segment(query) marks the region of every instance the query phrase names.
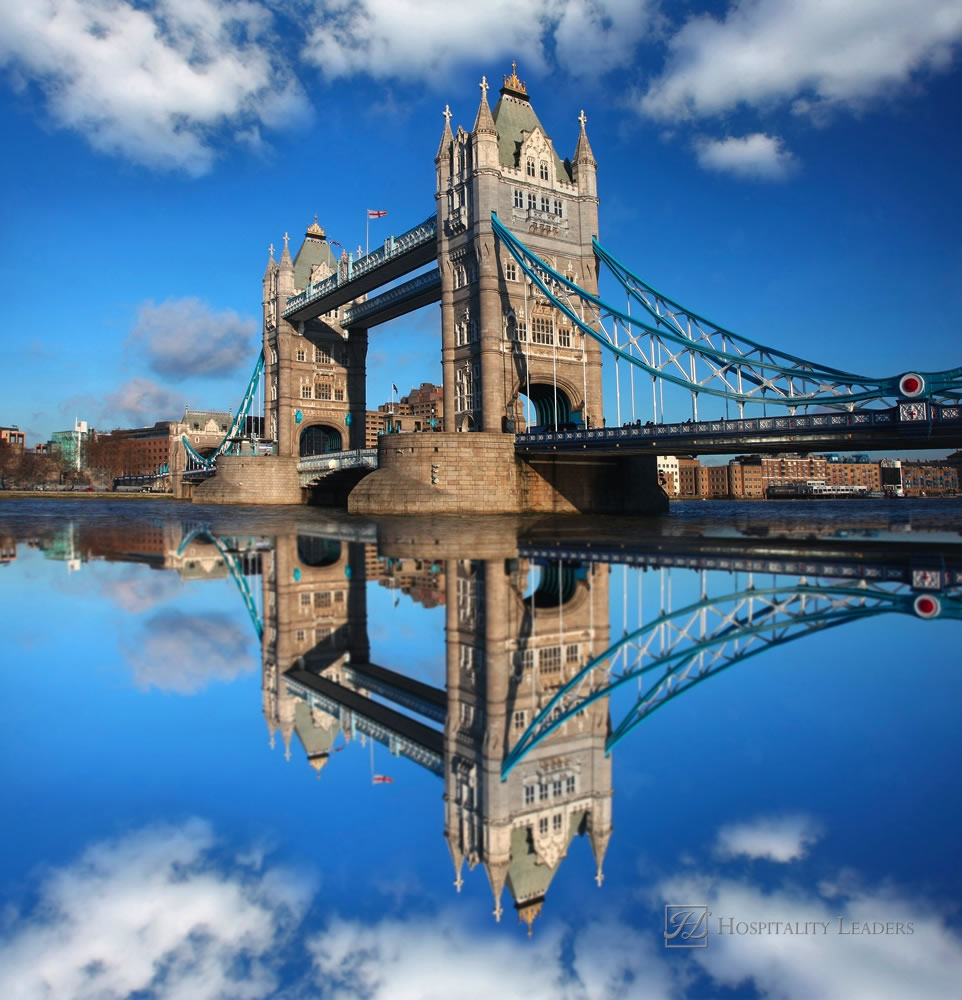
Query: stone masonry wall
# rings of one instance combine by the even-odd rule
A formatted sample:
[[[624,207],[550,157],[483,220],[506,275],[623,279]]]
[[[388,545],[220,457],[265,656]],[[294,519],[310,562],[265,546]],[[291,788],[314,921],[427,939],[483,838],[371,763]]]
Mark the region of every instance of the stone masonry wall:
[[[192,501],[198,503],[220,503],[269,505],[280,504],[300,504],[305,501],[297,470],[297,458],[280,456],[232,456],[224,455],[218,458],[216,476],[193,489]]]

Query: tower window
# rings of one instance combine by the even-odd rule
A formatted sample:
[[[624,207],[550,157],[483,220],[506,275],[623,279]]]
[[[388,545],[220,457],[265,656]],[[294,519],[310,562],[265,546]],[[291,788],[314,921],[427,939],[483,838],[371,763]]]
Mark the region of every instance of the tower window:
[[[344,401],[344,388],[334,388],[334,399],[338,401]]]
[[[515,281],[517,280],[517,270],[514,262],[506,262],[504,265],[504,274],[506,280]]]
[[[306,359],[306,355],[304,349],[298,349],[296,352],[296,360],[299,362],[304,362]]]
[[[554,212],[557,216],[562,217],[563,213],[563,202],[559,199],[554,199],[553,205],[554,207]]]
[[[331,356],[330,349],[326,347],[321,347],[319,346],[315,348],[315,361],[322,363],[331,363]]]
[[[527,197],[527,206],[528,210],[537,210],[537,197],[534,193],[529,193]]]
[[[539,833],[543,835],[548,833],[548,817],[540,817],[539,820]]]
[[[570,775],[566,778],[566,790],[567,794],[572,794],[575,792],[576,784],[576,780],[574,776]]]
[[[524,805],[530,805],[534,803],[535,795],[535,789],[533,785],[528,785],[524,787]]]
[[[535,177],[535,162],[533,158],[528,158],[526,164],[526,172],[528,176]]]
[[[311,399],[311,387],[308,383],[308,385],[301,385],[301,398],[307,399]]]
[[[325,400],[330,400],[332,397],[332,388],[330,384],[322,383],[317,383],[314,387],[314,394],[316,399]]]
[[[546,161],[542,160],[539,167],[540,177],[543,180],[548,180],[549,178],[548,164]]]
[[[541,196],[541,211],[547,213],[550,211],[550,199],[546,196]]]
[[[524,195],[523,191],[519,189],[515,189],[513,195],[514,193],[514,207],[519,208],[524,208]]]
[[[563,819],[562,814],[554,814],[552,818],[552,823],[553,831],[557,833],[562,831]]]

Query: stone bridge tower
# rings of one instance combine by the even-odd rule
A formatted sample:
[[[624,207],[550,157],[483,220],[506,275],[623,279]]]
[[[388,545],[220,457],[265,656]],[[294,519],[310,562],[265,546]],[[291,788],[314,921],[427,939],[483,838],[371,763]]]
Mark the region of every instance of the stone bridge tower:
[[[273,246],[263,280],[263,345],[265,364],[265,433],[275,444],[275,454],[290,458],[364,446],[366,401],[365,382],[367,330],[345,330],[340,323],[345,306],[314,319],[292,325],[281,317],[289,297],[346,266],[346,256],[336,259],[315,216],[294,259],[290,256],[287,233],[279,262],[274,260]]]
[[[503,890],[507,889],[519,918],[529,926],[541,910],[550,884],[578,834],[585,835],[596,862],[596,882],[601,885],[603,860],[612,830],[612,794],[611,759],[604,754],[609,727],[608,698],[599,698],[545,739],[502,782],[501,768],[506,755],[538,712],[583,663],[609,646],[607,569],[566,565],[534,568],[538,583],[526,594],[530,566],[513,560],[461,561],[446,564],[446,680],[448,703],[445,731],[445,834],[455,867],[456,885],[460,889],[463,863],[484,865],[494,896],[494,917],[501,919]]]
[[[481,82],[482,95],[473,130],[451,133],[449,109],[437,156],[438,256],[442,285],[442,352],[445,431],[481,430],[513,433],[528,424],[576,423],[602,426],[600,346],[586,338],[538,293],[492,233],[491,212],[553,268],[596,294],[597,274],[591,239],[598,233],[597,165],[586,135],[584,113],[572,159],[562,161],[536,114],[526,89],[513,66],[492,113],[488,103],[486,79]]]

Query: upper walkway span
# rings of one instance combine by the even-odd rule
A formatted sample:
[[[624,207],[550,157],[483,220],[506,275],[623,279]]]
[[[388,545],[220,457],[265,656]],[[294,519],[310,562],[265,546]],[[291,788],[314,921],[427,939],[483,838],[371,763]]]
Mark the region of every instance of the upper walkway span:
[[[437,218],[433,215],[401,235],[388,237],[383,246],[367,254],[356,261],[344,260],[336,273],[324,280],[310,285],[303,291],[289,299],[282,315],[290,323],[307,321],[355,300],[371,291],[437,259]]]

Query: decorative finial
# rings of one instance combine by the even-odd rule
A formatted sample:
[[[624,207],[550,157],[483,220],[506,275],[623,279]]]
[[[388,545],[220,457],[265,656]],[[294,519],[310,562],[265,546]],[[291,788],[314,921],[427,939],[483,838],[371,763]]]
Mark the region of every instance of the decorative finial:
[[[275,249],[273,243],[272,242],[269,246],[269,254],[271,258],[272,260],[274,255]]]
[[[587,118],[582,108],[578,117],[582,130],[584,130],[586,124]]]
[[[479,85],[482,92],[482,96],[483,100],[487,100],[487,92],[489,88],[486,78],[483,74],[480,85]]]
[[[286,231],[283,238],[284,242],[285,248],[285,250],[288,250],[289,236],[289,235]]]
[[[318,238],[322,240],[325,238],[325,231],[319,224],[316,212],[314,215],[314,221],[308,228],[306,232],[307,236]]]
[[[446,123],[447,127],[450,127],[450,120],[452,116],[452,112],[451,112],[448,104],[446,104],[445,109],[442,116],[446,119]]]
[[[512,73],[510,76],[504,75],[504,85],[502,89],[502,93],[507,91],[515,96],[523,98],[527,100],[528,97],[525,83],[518,78],[517,73],[517,64],[515,60],[512,63]]]

